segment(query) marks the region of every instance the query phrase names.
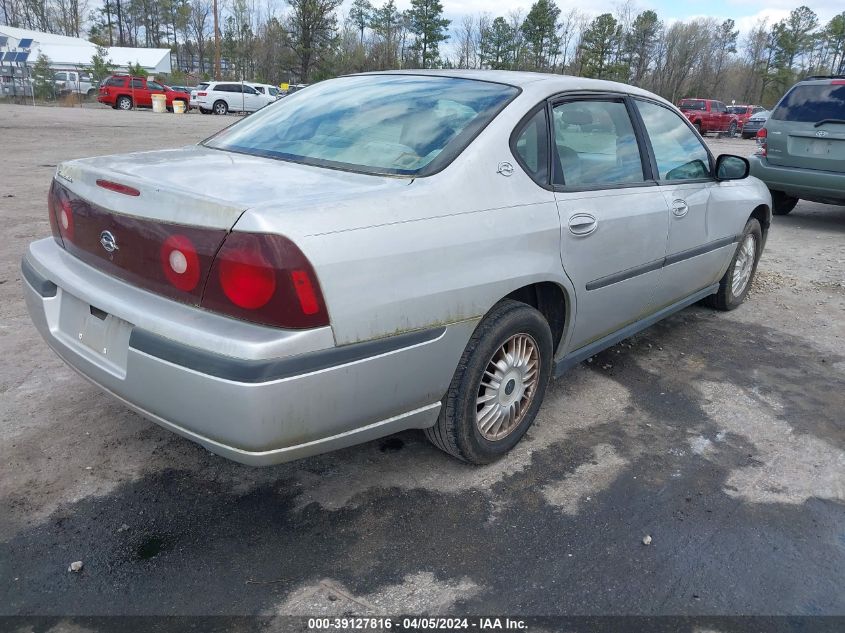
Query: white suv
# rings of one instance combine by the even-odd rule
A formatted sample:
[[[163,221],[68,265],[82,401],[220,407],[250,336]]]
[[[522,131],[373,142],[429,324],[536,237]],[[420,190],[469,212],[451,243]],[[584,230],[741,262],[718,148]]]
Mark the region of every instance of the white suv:
[[[211,112],[222,115],[231,112],[254,112],[275,101],[275,96],[261,93],[247,83],[239,82],[222,82],[210,82],[205,89],[197,91],[196,100],[197,106],[201,112]]]
[[[268,84],[258,83],[249,82],[248,85],[252,87],[257,91],[262,94],[271,96],[275,99],[281,98],[281,92],[280,87]]]

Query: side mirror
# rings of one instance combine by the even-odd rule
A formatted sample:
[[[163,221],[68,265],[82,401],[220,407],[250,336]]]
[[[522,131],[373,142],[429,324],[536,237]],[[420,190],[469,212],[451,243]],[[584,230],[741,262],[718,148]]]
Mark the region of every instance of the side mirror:
[[[750,163],[746,158],[733,155],[723,154],[716,159],[715,178],[720,181],[737,180],[746,178],[749,174],[750,170]]]

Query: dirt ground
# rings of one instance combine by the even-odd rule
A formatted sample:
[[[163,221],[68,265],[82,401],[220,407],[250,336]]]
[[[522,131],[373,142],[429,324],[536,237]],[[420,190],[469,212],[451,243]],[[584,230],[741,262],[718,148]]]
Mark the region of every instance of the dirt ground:
[[[58,162],[78,157],[179,146],[199,141],[236,118],[0,105],[0,221],[5,228],[0,253],[0,614],[341,614],[345,613],[680,614],[845,614],[845,208],[801,202],[792,214],[775,220],[751,295],[745,305],[730,314],[693,306],[577,367],[551,386],[537,421],[521,444],[506,459],[481,469],[456,463],[413,432],[266,470],[232,464],[132,413],[73,373],[46,347],[31,324],[21,296],[20,259],[29,241],[49,235],[45,196]],[[713,151],[750,155],[754,141],[712,139]],[[70,562],[84,561],[82,573],[67,573]]]

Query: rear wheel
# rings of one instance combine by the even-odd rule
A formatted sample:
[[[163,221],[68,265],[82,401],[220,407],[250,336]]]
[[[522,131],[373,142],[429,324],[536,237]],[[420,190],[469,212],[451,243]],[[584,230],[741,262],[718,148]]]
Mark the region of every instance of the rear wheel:
[[[732,121],[729,127],[728,134],[729,137],[731,138],[735,137],[737,130],[737,123],[734,121]]]
[[[526,304],[511,300],[503,300],[488,313],[477,327],[466,348],[447,392],[436,425],[424,431],[429,440],[440,449],[464,461],[476,464],[488,463],[502,456],[515,446],[533,422],[541,404],[551,372],[553,349],[552,336],[548,323],[539,311]]]
[[[702,133],[702,128],[700,123],[699,122],[695,122],[697,123],[694,123],[694,127],[700,136]]]
[[[211,110],[203,108],[200,107],[199,110],[201,114],[211,114]]]
[[[744,300],[751,285],[762,250],[762,230],[758,220],[751,218],[746,225],[733,258],[725,274],[720,281],[717,293],[708,297],[707,302],[711,307],[721,310],[728,311],[737,308]]]
[[[213,106],[213,110],[214,114],[219,115],[226,115],[228,112],[228,106],[226,102],[222,100],[217,100]]]
[[[116,104],[117,109],[127,111],[132,109],[132,101],[130,97],[126,96],[122,96],[117,99]]]
[[[799,199],[795,197],[789,196],[782,192],[769,190],[772,196],[773,205],[772,212],[775,215],[788,215],[795,207]]]

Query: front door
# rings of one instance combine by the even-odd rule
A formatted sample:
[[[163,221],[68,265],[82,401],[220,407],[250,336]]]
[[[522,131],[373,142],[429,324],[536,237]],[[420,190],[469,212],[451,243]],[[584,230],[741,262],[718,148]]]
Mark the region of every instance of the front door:
[[[726,260],[734,248],[735,236],[723,234],[724,220],[720,221],[719,214],[724,211],[718,192],[719,185],[711,175],[711,157],[707,149],[685,120],[667,107],[650,101],[636,100],[636,106],[645,127],[654,157],[658,181],[668,207],[668,239],[666,244],[664,270],[654,298],[654,308],[659,309],[683,299],[717,281]]]
[[[577,314],[569,349],[578,349],[648,315],[663,263],[668,227],[667,203],[655,182],[647,180],[643,167],[646,155],[637,140],[625,100],[614,96],[586,98],[568,98],[555,103],[553,109],[553,181],[558,209],[562,225],[561,256],[564,269],[576,288]]]

